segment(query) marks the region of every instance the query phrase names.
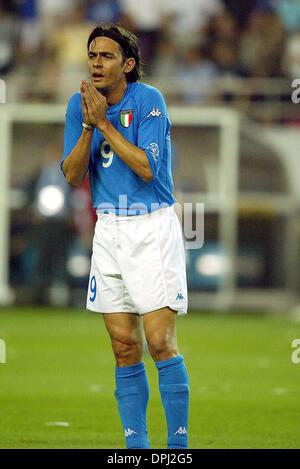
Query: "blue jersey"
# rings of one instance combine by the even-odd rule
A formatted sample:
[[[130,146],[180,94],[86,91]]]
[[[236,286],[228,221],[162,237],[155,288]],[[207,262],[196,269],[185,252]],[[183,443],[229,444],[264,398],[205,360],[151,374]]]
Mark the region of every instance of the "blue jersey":
[[[139,82],[128,83],[126,91],[120,102],[108,108],[106,116],[111,123],[122,135],[126,140],[143,150],[146,154],[152,171],[153,178],[151,182],[145,182],[125,163],[113,152],[101,133],[98,129],[94,129],[92,138],[89,168],[89,173],[91,192],[94,207],[101,212],[111,211],[119,215],[127,215],[147,213],[163,206],[173,205],[175,201],[173,194],[173,182],[171,168],[171,160],[170,123],[165,102],[161,93],[155,88]],[[71,152],[81,135],[83,118],[80,93],[76,93],[69,101],[66,114],[64,153],[63,161]]]

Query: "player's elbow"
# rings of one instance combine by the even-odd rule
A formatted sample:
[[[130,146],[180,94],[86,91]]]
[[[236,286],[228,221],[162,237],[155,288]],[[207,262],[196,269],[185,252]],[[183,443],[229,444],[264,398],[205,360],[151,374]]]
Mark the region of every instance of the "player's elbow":
[[[69,185],[73,187],[77,187],[81,184],[82,180],[70,175],[66,175],[66,180]]]
[[[81,184],[82,180],[83,179],[79,177],[68,165],[64,163],[62,167],[63,172],[65,176],[66,182],[73,187],[77,187]]]
[[[70,186],[74,187],[78,187],[82,181],[82,179],[79,179],[78,176],[77,176],[69,170],[70,171],[66,170],[68,171],[64,171],[65,176],[66,180],[66,181]]]
[[[153,180],[153,176],[152,172],[150,168],[147,168],[143,173],[142,178],[144,182],[149,183]]]

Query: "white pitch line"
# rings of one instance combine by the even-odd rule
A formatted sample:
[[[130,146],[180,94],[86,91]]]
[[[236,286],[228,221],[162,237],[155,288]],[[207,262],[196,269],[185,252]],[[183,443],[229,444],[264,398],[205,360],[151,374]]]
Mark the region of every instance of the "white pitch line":
[[[69,422],[46,422],[45,424],[46,426],[55,427],[68,427],[70,426]]]
[[[288,393],[288,389],[283,387],[276,387],[278,388],[273,388],[272,390],[272,394],[278,396],[282,396],[287,394]]]
[[[100,384],[90,384],[89,387],[89,391],[95,393],[99,393],[103,391],[103,386]]]

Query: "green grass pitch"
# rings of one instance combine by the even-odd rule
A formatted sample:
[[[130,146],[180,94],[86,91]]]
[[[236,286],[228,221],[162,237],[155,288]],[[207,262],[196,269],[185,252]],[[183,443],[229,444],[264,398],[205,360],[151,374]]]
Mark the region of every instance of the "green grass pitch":
[[[81,310],[0,309],[0,339],[6,340],[7,364],[0,364],[0,448],[124,448],[124,440],[114,398],[114,363],[109,341],[100,315],[86,313]],[[185,357],[190,374],[191,392],[189,442],[191,448],[300,448],[300,364],[296,365],[291,362],[291,341],[300,337],[300,325],[284,318],[272,318],[268,316],[202,314],[191,311],[188,316],[178,319],[178,336],[181,352]],[[157,373],[151,358],[146,355],[145,360],[150,386],[150,400],[148,410],[148,426],[152,448],[164,448],[166,440],[166,427],[157,384]],[[52,422],[68,422],[69,426],[48,426]]]

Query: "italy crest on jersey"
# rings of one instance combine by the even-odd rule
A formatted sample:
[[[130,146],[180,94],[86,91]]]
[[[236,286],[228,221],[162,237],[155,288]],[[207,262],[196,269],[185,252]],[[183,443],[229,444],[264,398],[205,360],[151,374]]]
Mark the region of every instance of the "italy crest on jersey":
[[[120,113],[120,121],[123,127],[128,128],[130,125],[132,121],[133,117],[133,111],[131,110],[122,110]]]

